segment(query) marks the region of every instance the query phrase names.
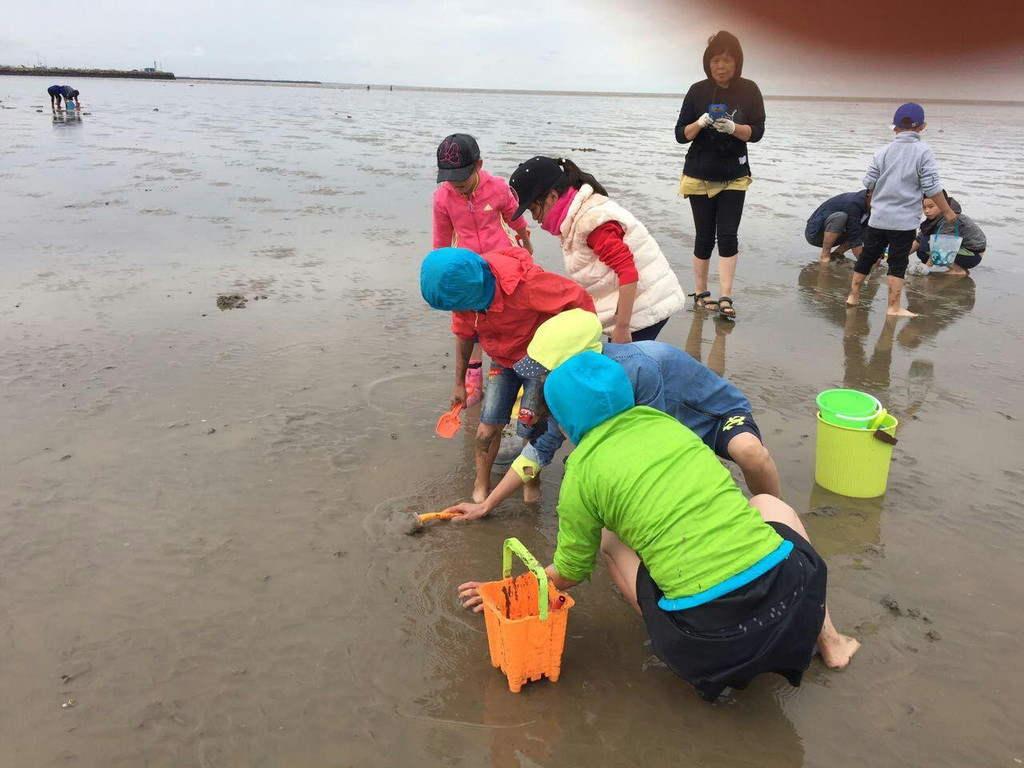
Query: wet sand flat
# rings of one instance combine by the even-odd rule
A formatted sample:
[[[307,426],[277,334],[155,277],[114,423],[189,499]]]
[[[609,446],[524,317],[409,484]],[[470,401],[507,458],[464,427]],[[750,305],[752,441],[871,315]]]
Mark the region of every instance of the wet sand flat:
[[[604,567],[576,591],[560,682],[529,685],[516,697],[489,663],[482,620],[457,606],[458,582],[499,577],[501,541],[515,534],[545,563],[555,547],[558,468],[546,476],[540,508],[509,500],[494,518],[473,526],[436,525],[416,538],[401,533],[410,515],[468,498],[472,482],[472,429],[444,442],[432,430],[451,390],[452,344],[446,319],[418,296],[418,263],[428,248],[435,144],[456,129],[477,135],[489,171],[505,176],[536,153],[573,156],[648,226],[691,291],[692,223],[687,203],[675,195],[684,152],[672,140],[679,104],[669,99],[374,91],[82,80],[82,120],[52,118],[43,79],[0,77],[0,196],[0,429],[0,766],[279,765],[734,766],[1011,765],[1024,758],[1021,629],[1024,466],[1020,457],[1024,364],[1021,353],[1024,185],[1011,171],[1024,131],[1023,108],[928,104],[928,133],[947,188],[989,235],[986,259],[968,278],[910,277],[907,292],[918,321],[885,322],[882,276],[869,278],[866,309],[842,309],[852,264],[820,265],[802,235],[806,218],[826,196],[855,189],[875,147],[887,141],[890,105],[770,101],[766,137],[749,152],[754,176],[741,228],[735,327],[688,311],[671,320],[662,336],[724,373],[748,395],[781,474],[785,499],[801,513],[830,570],[830,602],[837,626],[865,642],[848,671],[833,675],[815,659],[799,690],[769,676],[709,707],[653,657],[640,620],[612,591]],[[872,501],[838,497],[814,485],[814,395],[832,385],[872,391],[901,420],[888,494]],[[539,263],[562,272],[556,239],[533,228]],[[218,295],[245,297],[245,308],[219,309]]]

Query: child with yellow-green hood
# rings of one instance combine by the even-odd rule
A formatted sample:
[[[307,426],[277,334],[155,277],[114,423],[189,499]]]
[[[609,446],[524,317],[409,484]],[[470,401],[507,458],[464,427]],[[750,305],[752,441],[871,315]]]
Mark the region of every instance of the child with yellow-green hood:
[[[635,402],[669,414],[691,430],[721,458],[735,462],[740,468],[751,493],[781,496],[781,488],[777,468],[762,439],[758,426],[753,417],[749,400],[732,384],[677,347],[657,341],[644,341],[625,344],[602,343],[602,327],[597,315],[580,310],[569,310],[548,319],[538,327],[524,357],[514,365],[515,372],[525,380],[541,380],[566,360],[584,351],[598,352],[623,367],[633,390]],[[463,514],[462,520],[467,521],[485,517],[524,483],[536,483],[540,471],[549,464],[565,439],[555,419],[549,417],[546,430],[527,444],[504,478],[482,503],[458,505],[449,509]]]
[[[777,498],[763,494],[747,501],[726,470],[695,434],[667,414],[634,403],[632,388],[623,368],[604,355],[588,351],[570,358],[547,377],[543,393],[552,413],[577,448],[567,466],[559,497],[557,547],[547,575],[558,589],[568,589],[591,577],[600,552],[618,589],[643,616],[654,653],[675,673],[690,683],[704,700],[714,701],[726,687],[743,688],[757,675],[774,671],[797,687],[816,647],[828,667],[845,668],[860,644],[835,630],[826,607],[827,567],[811,545],[795,511]],[[458,587],[465,607],[481,611],[480,582],[469,581]]]

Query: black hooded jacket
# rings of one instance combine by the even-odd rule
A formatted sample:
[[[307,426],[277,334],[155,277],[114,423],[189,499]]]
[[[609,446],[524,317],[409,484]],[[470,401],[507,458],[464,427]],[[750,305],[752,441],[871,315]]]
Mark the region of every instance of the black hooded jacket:
[[[765,116],[763,97],[756,83],[742,77],[743,55],[737,41],[735,45],[736,74],[728,88],[720,88],[710,76],[711,45],[704,53],[704,70],[708,77],[692,85],[685,96],[675,130],[676,138],[680,144],[691,143],[684,135],[684,128],[693,122],[713,104],[726,104],[728,113],[736,123],[750,125],[752,133],[748,143],[731,135],[720,133],[712,127],[703,128],[693,140],[685,158],[684,174],[693,178],[714,181],[727,181],[751,175],[747,155],[747,144],[759,141],[763,137]]]

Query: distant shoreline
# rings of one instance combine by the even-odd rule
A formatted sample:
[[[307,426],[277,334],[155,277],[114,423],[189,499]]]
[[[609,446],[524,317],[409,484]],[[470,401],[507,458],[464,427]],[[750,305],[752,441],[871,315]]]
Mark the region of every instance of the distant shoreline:
[[[496,94],[595,97],[666,98],[682,100],[686,93],[656,92],[611,92],[556,90],[496,89],[393,85],[393,91]],[[1024,106],[1024,100],[963,99],[886,96],[846,96],[765,94],[763,99],[773,101],[867,102],[878,103],[888,103],[915,100],[928,103],[1001,106]],[[325,86],[359,90],[367,88],[366,84],[324,82]],[[370,84],[371,90],[390,90],[391,85]]]
[[[316,85],[321,86],[326,84],[321,81],[305,80],[294,80],[272,79],[247,78],[205,77],[184,76],[175,78],[176,80],[186,82],[192,81],[201,82],[249,83],[250,84],[271,84],[294,85]]]
[[[0,66],[0,75],[23,75],[174,80],[178,82],[192,82],[291,87],[297,86],[318,87],[342,90],[477,94],[498,94],[532,96],[654,98],[683,100],[685,93],[647,92],[547,90],[466,88],[335,82],[311,80],[180,76],[170,72],[156,72],[112,70]],[[848,96],[764,94],[765,101],[777,101],[890,103],[914,100],[934,104],[971,105],[1024,107],[1024,100],[933,98],[886,96]]]
[[[92,69],[68,68],[34,67],[0,65],[0,75],[27,76],[69,77],[82,78],[110,78],[172,80],[176,79],[174,73],[161,71]]]

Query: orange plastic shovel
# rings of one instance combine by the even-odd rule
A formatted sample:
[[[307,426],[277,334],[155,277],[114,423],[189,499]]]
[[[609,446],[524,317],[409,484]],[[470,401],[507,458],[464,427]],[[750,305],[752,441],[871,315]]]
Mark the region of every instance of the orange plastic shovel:
[[[462,517],[462,513],[456,512],[441,511],[437,512],[426,513],[418,515],[418,520],[421,524],[424,523],[436,520],[450,520],[455,518]]]
[[[439,419],[435,430],[436,434],[444,438],[452,438],[461,427],[461,422],[459,418],[459,414],[464,406],[461,402],[457,402],[450,411],[443,414]]]
[[[436,520],[450,520],[461,516],[461,513],[443,511],[414,515],[412,521],[406,532],[411,535],[415,535],[421,531],[426,523]]]

